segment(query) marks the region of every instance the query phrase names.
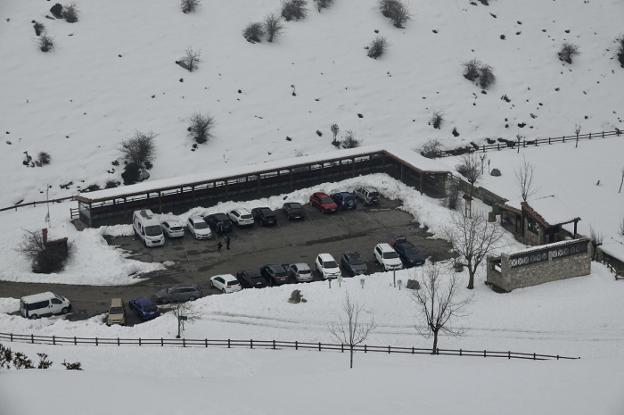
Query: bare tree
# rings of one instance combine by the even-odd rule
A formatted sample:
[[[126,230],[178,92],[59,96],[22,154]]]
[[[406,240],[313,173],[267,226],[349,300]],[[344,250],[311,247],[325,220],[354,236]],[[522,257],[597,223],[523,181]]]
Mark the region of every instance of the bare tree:
[[[535,193],[533,178],[534,180],[534,172],[535,166],[531,163],[523,156],[522,162],[519,168],[515,172],[517,183],[520,189],[522,199],[526,202],[528,198]]]
[[[457,167],[457,171],[464,176],[471,186],[470,191],[470,195],[472,198],[474,187],[474,185],[478,182],[481,177],[481,170],[479,165],[479,161],[473,153],[468,155],[464,155],[462,159],[462,163]]]
[[[618,193],[621,193],[622,191],[622,187],[624,183],[624,167],[622,167],[621,174],[621,180]]]
[[[213,136],[212,131],[215,122],[213,118],[208,115],[204,115],[200,113],[196,113],[192,115],[190,121],[190,125],[187,129],[191,137],[199,144],[205,143]]]
[[[572,64],[575,56],[579,55],[579,51],[577,46],[571,43],[565,42],[558,53],[558,57],[560,61],[570,64]]]
[[[197,70],[199,65],[200,59],[200,52],[190,48],[185,51],[185,56],[180,59],[175,63],[191,72]]]
[[[189,303],[177,303],[173,309],[173,313],[176,319],[177,323],[177,333],[176,337],[181,338],[184,330],[185,322],[193,321],[199,318],[199,315],[191,310],[191,307]]]
[[[623,217],[620,222],[619,227],[619,231],[620,235],[624,236],[624,217]]]
[[[477,213],[471,216],[456,214],[452,217],[450,226],[446,228],[445,233],[453,248],[465,262],[469,273],[469,282],[467,288],[474,289],[474,278],[478,268],[484,259],[498,247],[498,244],[503,236],[503,233],[496,223],[488,222],[486,217],[481,213]]]
[[[153,140],[156,134],[152,132],[145,133],[137,131],[133,137],[123,141],[120,149],[125,159],[129,162],[135,163],[138,167],[146,167],[146,164],[152,162],[154,157],[154,147]]]
[[[314,0],[316,3],[318,12],[322,12],[320,11],[324,8],[329,8],[333,2],[333,0]]]
[[[338,321],[329,325],[329,331],[336,340],[349,347],[350,359],[350,368],[353,368],[354,349],[358,345],[362,344],[368,337],[371,332],[375,327],[374,318],[367,322],[361,321],[361,314],[364,309],[362,306],[352,301],[347,291],[345,296],[345,300],[342,307],[342,315],[340,315]]]
[[[452,326],[453,320],[462,317],[461,310],[469,303],[470,299],[458,299],[458,289],[456,277],[453,273],[442,273],[442,267],[437,264],[428,262],[425,266],[419,279],[420,288],[412,291],[411,296],[417,306],[422,312],[423,325],[417,325],[416,328],[420,334],[426,337],[433,337],[432,351],[434,355],[438,347],[438,338],[440,333],[455,335],[462,335],[462,329]]]
[[[267,41],[270,43],[274,41],[282,32],[284,27],[282,23],[281,18],[273,14],[269,14],[265,19],[264,24],[264,28],[267,34]]]
[[[192,13],[196,11],[198,6],[199,6],[199,0],[181,0],[181,4],[180,6],[183,13],[187,14]]]
[[[330,128],[333,135],[333,143],[337,143],[337,136],[339,132],[339,127],[337,123],[333,123]]]
[[[590,226],[590,237],[592,249],[592,260],[595,260],[597,256],[597,251],[599,246],[600,247],[603,243],[603,238],[604,240],[602,233],[601,233]]]

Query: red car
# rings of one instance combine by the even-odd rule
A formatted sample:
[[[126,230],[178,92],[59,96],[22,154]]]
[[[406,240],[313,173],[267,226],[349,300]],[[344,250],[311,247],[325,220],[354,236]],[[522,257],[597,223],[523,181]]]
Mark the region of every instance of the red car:
[[[321,212],[325,213],[329,213],[336,212],[338,208],[337,204],[333,200],[330,196],[325,193],[321,192],[315,192],[310,197],[310,204],[318,208]]]

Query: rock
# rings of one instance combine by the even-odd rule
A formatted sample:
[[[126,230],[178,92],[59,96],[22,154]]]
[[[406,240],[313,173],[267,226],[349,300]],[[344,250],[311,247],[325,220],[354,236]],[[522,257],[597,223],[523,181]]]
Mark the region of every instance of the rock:
[[[322,137],[323,134],[322,133],[320,130],[316,130],[316,134],[320,137]]]
[[[56,3],[51,7],[50,11],[55,18],[59,19],[63,18],[63,7],[60,3]]]
[[[502,174],[500,170],[496,168],[495,168],[490,172],[491,176],[498,177],[502,176]]]
[[[418,281],[414,279],[408,279],[407,281],[406,288],[409,289],[416,290],[420,289],[420,285]]]

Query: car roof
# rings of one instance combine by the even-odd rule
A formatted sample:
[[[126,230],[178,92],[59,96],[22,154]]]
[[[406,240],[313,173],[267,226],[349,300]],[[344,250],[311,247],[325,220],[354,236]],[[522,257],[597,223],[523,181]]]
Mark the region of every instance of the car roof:
[[[335,260],[331,254],[327,253],[321,253],[317,255],[324,261],[335,261]]]
[[[301,203],[297,202],[286,202],[285,201],[284,206],[288,205],[289,206],[298,206],[298,207],[302,206]]]
[[[227,215],[225,213],[217,212],[219,213],[214,213],[207,216],[210,217],[221,219],[227,219]]]
[[[235,211],[241,214],[249,214],[250,212],[250,210],[246,208],[234,208],[236,209],[232,209],[232,213],[233,212]]]
[[[267,210],[272,211],[272,209],[266,206],[259,206],[261,207],[256,207],[251,210]]]
[[[316,192],[312,194],[315,196],[321,197],[328,196],[327,193],[323,192]]]
[[[131,300],[137,304],[142,305],[144,305],[155,304],[153,300],[147,297],[138,297],[133,300]]]
[[[395,250],[387,243],[380,243],[376,245],[383,251],[381,252],[391,252]]]
[[[195,284],[185,283],[179,283],[181,284],[176,284],[169,287],[170,289],[175,288],[191,288],[196,289],[199,287]]]
[[[201,216],[195,215],[188,218],[190,219],[194,222],[200,222],[198,221],[204,222],[204,220]]]
[[[112,298],[111,301],[111,307],[121,307],[123,304],[123,302],[121,298]]]
[[[226,282],[231,281],[238,281],[234,275],[230,274],[220,274],[212,277],[211,278],[219,277],[223,278]]]
[[[243,274],[245,274],[251,277],[259,276],[263,276],[262,275],[259,270],[243,270],[238,273]]]
[[[295,263],[291,265],[293,265],[297,267],[297,269],[301,270],[310,269],[309,265],[306,263]]]
[[[353,197],[353,194],[350,192],[342,191],[344,192],[338,192],[334,193],[334,195],[347,196]]]
[[[180,220],[176,219],[171,219],[163,221],[163,223],[167,223],[171,226],[182,226],[182,222]]]
[[[56,297],[56,295],[51,292],[47,292],[39,293],[31,295],[21,297],[21,301],[25,302],[26,303],[31,303],[43,301],[51,299]]]
[[[344,255],[349,258],[356,258],[361,259],[361,256],[359,252],[355,252],[355,251],[353,252],[346,252]]]
[[[283,265],[279,264],[266,264],[265,267],[269,268],[276,271],[284,271],[284,269]]]

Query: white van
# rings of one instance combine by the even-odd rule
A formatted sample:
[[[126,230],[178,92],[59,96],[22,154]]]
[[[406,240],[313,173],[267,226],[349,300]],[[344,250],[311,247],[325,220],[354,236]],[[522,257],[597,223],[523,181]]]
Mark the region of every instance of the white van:
[[[50,292],[36,294],[22,297],[20,300],[20,312],[24,318],[36,319],[43,316],[47,316],[57,314],[67,314],[72,308],[70,301],[63,297]]]
[[[133,212],[133,226],[135,234],[142,239],[146,247],[152,247],[163,246],[165,243],[165,238],[160,224],[153,214],[152,210],[139,210]]]

